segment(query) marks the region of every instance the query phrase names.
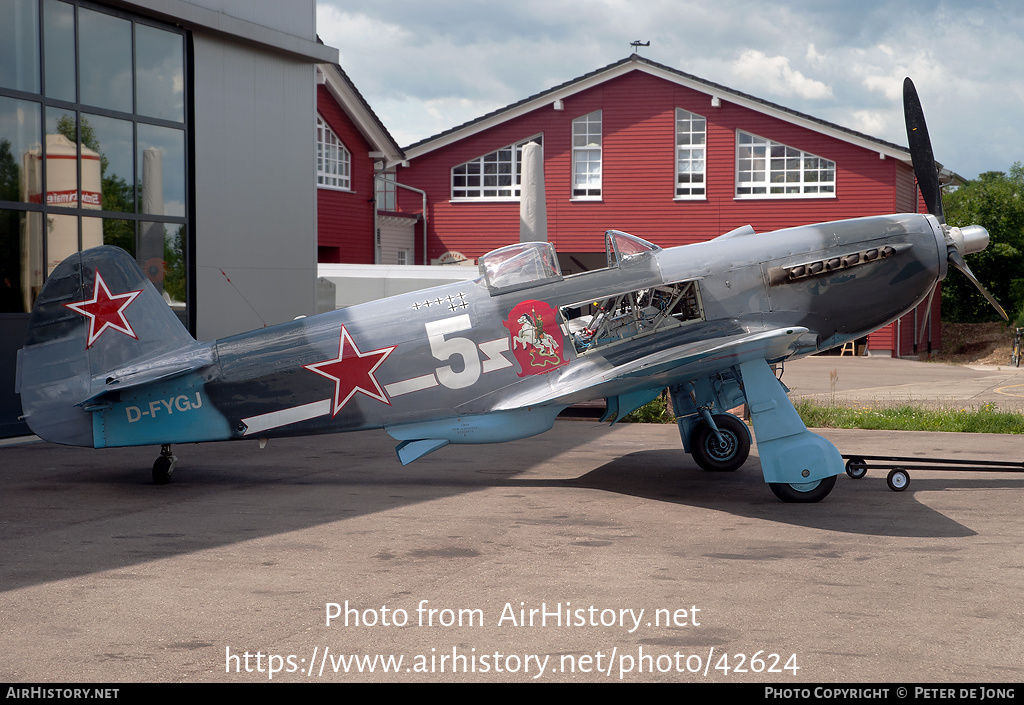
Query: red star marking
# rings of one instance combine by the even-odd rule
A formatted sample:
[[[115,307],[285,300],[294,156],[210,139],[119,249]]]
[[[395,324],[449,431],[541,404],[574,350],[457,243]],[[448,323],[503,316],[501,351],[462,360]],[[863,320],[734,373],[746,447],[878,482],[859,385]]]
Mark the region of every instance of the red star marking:
[[[361,352],[344,326],[341,326],[339,352],[336,358],[304,366],[307,369],[335,381],[334,403],[332,416],[336,415],[358,391],[387,405],[391,405],[383,389],[374,376],[376,370],[397,346],[393,346],[366,352]]]
[[[124,315],[124,310],[142,293],[142,289],[119,294],[113,296],[97,268],[95,276],[93,299],[67,304],[66,307],[89,318],[89,333],[86,347],[89,348],[107,328],[119,331],[133,338],[139,339]]]

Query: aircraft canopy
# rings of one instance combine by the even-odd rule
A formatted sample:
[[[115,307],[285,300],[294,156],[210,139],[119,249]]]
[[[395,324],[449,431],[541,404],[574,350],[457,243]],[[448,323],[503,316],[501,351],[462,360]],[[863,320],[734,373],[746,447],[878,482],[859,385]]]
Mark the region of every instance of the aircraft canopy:
[[[519,290],[562,280],[561,271],[553,245],[548,242],[525,242],[511,245],[492,251],[479,259],[480,270],[490,291],[493,294]]]

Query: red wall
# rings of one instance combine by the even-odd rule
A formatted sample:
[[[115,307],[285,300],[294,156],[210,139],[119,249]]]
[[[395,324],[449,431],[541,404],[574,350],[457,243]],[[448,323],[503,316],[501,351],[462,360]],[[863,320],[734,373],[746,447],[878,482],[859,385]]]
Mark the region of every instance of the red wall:
[[[711,108],[709,96],[640,71],[634,71],[565,99],[563,111],[556,111],[550,104],[412,160],[411,166],[399,172],[399,181],[427,190],[430,226],[429,250],[431,258],[453,249],[475,258],[497,247],[519,240],[519,202],[450,203],[450,168],[536,134],[543,133],[549,238],[561,252],[602,251],[604,230],[612,228],[634,233],[664,247],[702,241],[749,222],[759,232],[808,223],[912,209],[913,172],[895,159],[881,159],[878,153],[724,101],[719,108]],[[747,131],[834,161],[837,166],[837,194],[835,198],[735,199],[734,194],[736,129]],[[675,110],[677,106],[708,118],[707,200],[674,201],[675,161]],[[599,109],[603,110],[603,195],[600,201],[571,201],[571,120]],[[400,208],[418,211],[419,203],[407,202],[408,194],[402,193]]]
[[[374,264],[373,202],[375,192],[373,174],[373,161],[368,155],[372,148],[331,96],[327,88],[318,85],[317,111],[348,149],[351,155],[351,192],[321,187],[317,191],[319,262]]]

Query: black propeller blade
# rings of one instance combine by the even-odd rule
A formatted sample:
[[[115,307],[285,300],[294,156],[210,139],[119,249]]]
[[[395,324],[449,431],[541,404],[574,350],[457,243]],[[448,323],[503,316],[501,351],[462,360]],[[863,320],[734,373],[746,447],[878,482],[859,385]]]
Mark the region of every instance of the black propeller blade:
[[[904,82],[904,107],[906,128],[912,161],[915,174],[921,194],[929,213],[936,217],[946,234],[948,261],[966,275],[1004,320],[1009,321],[1008,315],[991,294],[981,283],[966,264],[956,240],[949,235],[950,229],[946,226],[942,201],[941,187],[922,107],[915,86],[908,76]],[[923,337],[926,328],[922,327],[918,337]],[[925,315],[925,326],[930,312],[930,307]],[[958,235],[960,245],[963,246],[963,237]]]
[[[919,97],[911,79],[907,77],[904,82],[904,106],[906,127],[913,166],[920,190],[929,213],[935,216],[941,223],[945,223],[939,180],[927,127]]]
[[[948,253],[948,261],[967,276],[1005,321],[1009,322],[1009,317],[1005,311],[990,292],[984,287],[969,268],[960,252],[954,248],[949,248]]]

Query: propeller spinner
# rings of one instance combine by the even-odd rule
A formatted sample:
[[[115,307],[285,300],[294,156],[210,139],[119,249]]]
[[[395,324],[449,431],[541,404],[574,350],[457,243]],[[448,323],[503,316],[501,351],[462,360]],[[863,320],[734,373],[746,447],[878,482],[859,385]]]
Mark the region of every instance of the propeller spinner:
[[[966,264],[963,255],[983,250],[989,243],[989,233],[981,226],[974,225],[961,228],[949,226],[945,222],[940,183],[922,107],[915,86],[908,76],[904,82],[904,109],[908,140],[915,175],[924,201],[929,213],[937,219],[945,236],[948,262],[965,274],[1004,320],[1009,321],[1008,315],[991,294],[981,283]]]

